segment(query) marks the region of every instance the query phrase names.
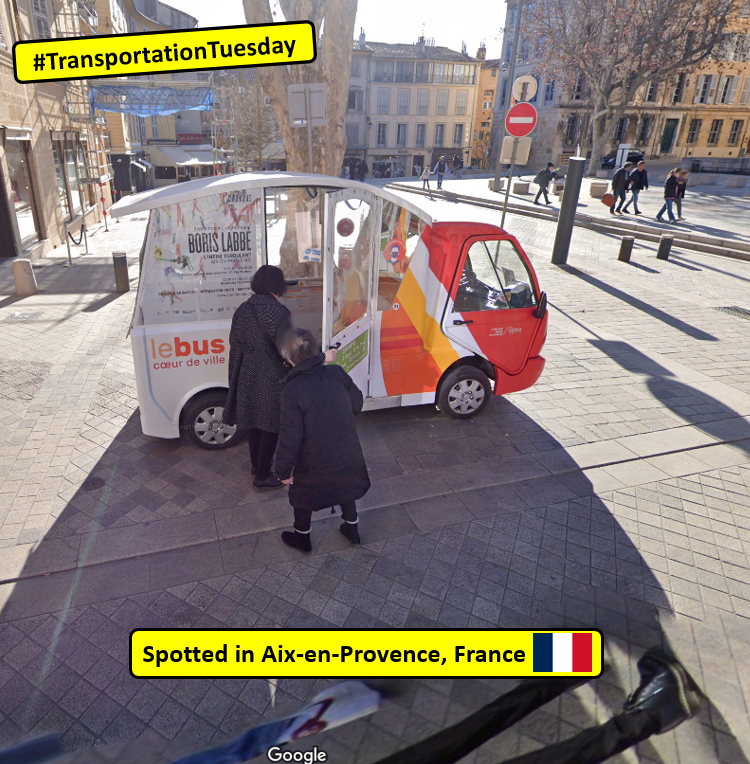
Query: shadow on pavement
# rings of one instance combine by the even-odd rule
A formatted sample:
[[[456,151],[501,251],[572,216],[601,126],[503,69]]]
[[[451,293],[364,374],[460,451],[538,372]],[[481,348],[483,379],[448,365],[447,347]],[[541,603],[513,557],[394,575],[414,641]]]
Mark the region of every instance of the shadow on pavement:
[[[152,730],[179,744],[196,745],[237,733],[270,709],[269,695],[258,694],[258,680],[134,680],[128,673],[128,633],[135,628],[215,627],[398,628],[600,628],[617,669],[593,683],[600,717],[615,715],[634,686],[630,667],[648,646],[671,647],[662,623],[674,614],[669,596],[610,506],[559,443],[529,416],[506,399],[496,399],[484,415],[469,421],[448,420],[429,407],[375,412],[361,418],[365,456],[380,472],[379,482],[445,482],[450,489],[443,496],[411,501],[395,496],[392,505],[362,512],[363,547],[352,553],[337,542],[337,521],[329,517],[316,525],[313,558],[288,557],[275,531],[262,535],[262,543],[277,551],[279,565],[248,576],[257,565],[252,546],[236,550],[235,567],[208,580],[206,553],[196,546],[194,558],[183,557],[175,574],[166,561],[155,578],[135,549],[123,550],[128,559],[44,576],[46,540],[75,551],[81,561],[100,531],[140,526],[146,538],[159,519],[203,515],[214,523],[214,509],[234,508],[251,493],[246,447],[211,453],[141,436],[136,416],[118,433],[40,544],[31,552],[0,613],[0,707],[6,718],[0,725],[0,746],[48,731],[60,732],[67,750],[79,750],[101,742],[122,744]],[[720,711],[713,705],[684,733],[714,751],[717,728],[737,762],[747,762]],[[555,718],[555,735],[595,724],[590,710],[572,695]],[[333,605],[308,610],[278,596],[282,578],[311,588]],[[488,686],[469,679],[455,681],[452,691],[470,711],[487,701]],[[597,348],[639,375],[647,361],[618,343],[597,343]],[[226,704],[220,714],[197,716],[198,699],[212,692]],[[550,714],[525,721],[521,732],[543,742]],[[679,413],[672,391],[655,378],[654,394]],[[649,742],[640,747],[651,761],[672,764]],[[277,586],[255,587],[259,575],[277,578]],[[262,510],[263,501],[242,506],[249,516]],[[292,680],[279,680],[279,693],[292,691]],[[411,725],[409,734],[421,737],[423,726]],[[694,659],[677,654],[691,670]],[[270,499],[279,512],[283,501]]]
[[[572,275],[633,307],[697,340],[704,341],[717,342],[718,338],[699,328],[685,322],[654,306],[638,298],[570,265],[559,266],[565,272]]]

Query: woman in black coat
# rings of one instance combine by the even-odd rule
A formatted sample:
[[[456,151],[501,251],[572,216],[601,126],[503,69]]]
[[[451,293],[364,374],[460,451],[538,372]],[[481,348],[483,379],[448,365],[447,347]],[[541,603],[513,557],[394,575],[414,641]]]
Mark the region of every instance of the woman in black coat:
[[[281,537],[286,544],[304,551],[311,551],[310,526],[312,512],[337,505],[341,506],[344,522],[339,529],[351,543],[359,543],[356,503],[369,489],[370,482],[355,423],[355,415],[362,410],[363,396],[354,382],[339,365],[325,365],[323,355],[318,353],[317,343],[310,332],[296,328],[288,334],[284,347],[284,356],[294,366],[285,379],[281,399],[281,427],[276,459],[276,474],[285,483],[290,484],[289,500],[294,510],[294,532],[284,532]]]
[[[254,294],[240,306],[234,314],[230,333],[229,376],[229,391],[222,421],[248,431],[251,462],[254,476],[253,485],[258,488],[276,488],[283,484],[270,472],[278,439],[282,382],[289,369],[277,349],[284,336],[291,327],[291,312],[278,301],[287,288],[282,270],[274,266],[265,265],[260,267],[253,277],[251,285]]]

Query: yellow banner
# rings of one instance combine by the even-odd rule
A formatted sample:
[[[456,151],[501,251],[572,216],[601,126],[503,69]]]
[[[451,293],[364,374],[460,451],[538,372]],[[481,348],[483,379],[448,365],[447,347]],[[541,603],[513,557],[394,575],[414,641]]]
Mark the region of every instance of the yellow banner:
[[[20,83],[130,76],[137,75],[303,63],[313,62],[317,56],[314,24],[306,22],[282,22],[270,25],[250,25],[193,30],[110,35],[17,42],[13,48],[15,78]]]
[[[349,677],[353,676],[450,677],[483,676],[519,677],[538,676],[599,676],[602,670],[603,656],[602,638],[600,631],[442,630],[189,630],[136,630],[131,633],[131,673],[137,677]]]

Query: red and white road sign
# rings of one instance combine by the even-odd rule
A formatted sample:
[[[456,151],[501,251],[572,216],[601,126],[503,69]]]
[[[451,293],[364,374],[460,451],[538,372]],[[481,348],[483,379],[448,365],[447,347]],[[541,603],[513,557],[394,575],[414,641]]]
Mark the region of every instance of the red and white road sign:
[[[522,102],[515,105],[508,111],[505,121],[506,129],[509,134],[514,137],[524,137],[529,135],[534,129],[538,120],[538,114],[534,106],[526,102]]]

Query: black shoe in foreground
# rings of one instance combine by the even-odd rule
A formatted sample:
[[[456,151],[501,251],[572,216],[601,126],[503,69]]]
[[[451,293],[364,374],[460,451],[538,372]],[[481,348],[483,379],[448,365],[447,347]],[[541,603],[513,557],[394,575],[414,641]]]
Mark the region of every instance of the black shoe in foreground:
[[[285,531],[281,533],[281,540],[288,546],[299,550],[303,552],[310,552],[312,548],[310,537],[310,533],[300,533],[296,531]]]
[[[638,668],[641,678],[641,683],[628,699],[624,707],[626,711],[647,710],[659,720],[659,733],[664,733],[696,715],[703,704],[703,695],[682,665],[675,658],[670,658],[658,650],[652,649],[645,653],[638,662]]]
[[[351,544],[355,545],[360,543],[360,538],[358,530],[358,523],[351,523],[343,522],[340,526],[340,531]]]
[[[282,487],[283,483],[277,478],[273,474],[269,474],[269,476],[264,479],[254,478],[253,483],[254,487],[260,489],[270,489]]]

